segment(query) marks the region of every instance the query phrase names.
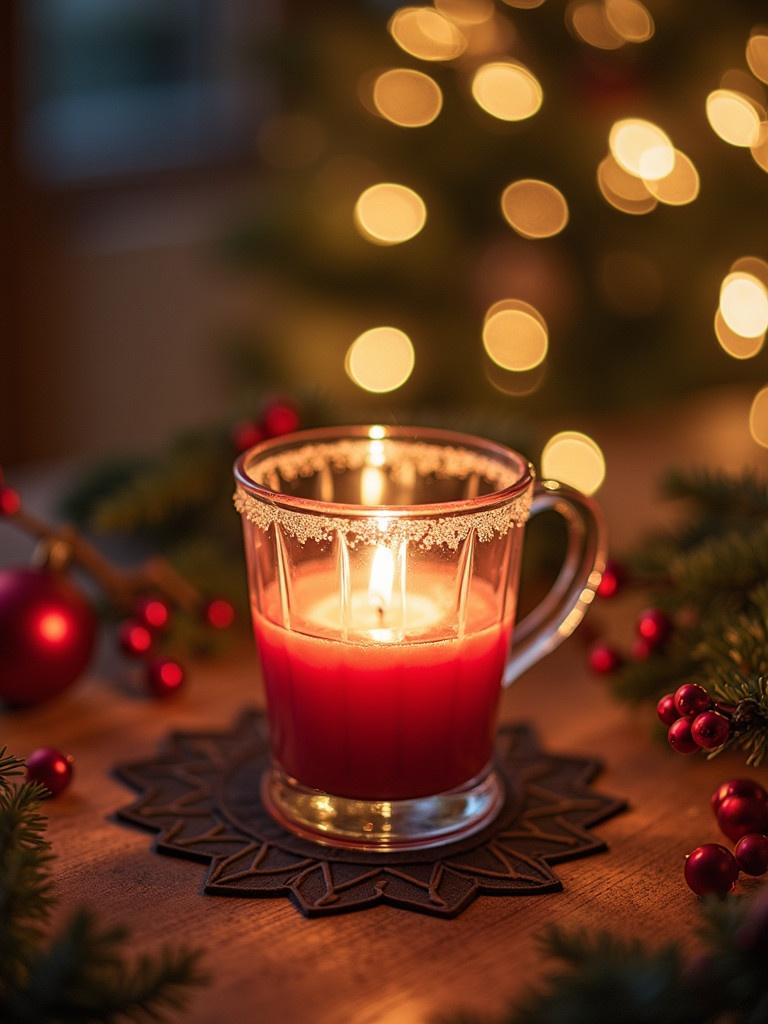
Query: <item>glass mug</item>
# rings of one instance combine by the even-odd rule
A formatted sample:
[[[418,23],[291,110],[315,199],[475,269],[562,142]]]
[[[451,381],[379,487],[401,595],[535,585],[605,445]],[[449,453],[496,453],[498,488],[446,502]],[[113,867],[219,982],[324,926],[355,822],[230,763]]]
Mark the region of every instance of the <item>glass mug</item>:
[[[534,482],[533,468],[523,456],[498,444],[472,436],[437,429],[355,426],[304,431],[258,445],[237,459],[235,505],[242,516],[253,624],[264,676],[273,760],[261,790],[274,819],[298,834],[335,845],[386,852],[434,845],[471,834],[490,822],[503,804],[503,786],[493,767],[493,746],[501,687],[511,682],[574,631],[594,596],[604,565],[605,543],[601,516],[593,500],[555,481]],[[529,516],[550,508],[565,517],[569,538],[563,567],[547,597],[514,628],[524,527]]]

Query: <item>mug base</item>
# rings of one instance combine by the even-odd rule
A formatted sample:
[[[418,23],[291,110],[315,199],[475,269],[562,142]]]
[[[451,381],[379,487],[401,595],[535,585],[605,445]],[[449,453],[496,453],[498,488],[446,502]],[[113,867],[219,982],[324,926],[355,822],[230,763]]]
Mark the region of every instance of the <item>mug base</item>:
[[[403,800],[367,800],[336,796],[303,785],[277,767],[270,767],[262,777],[262,799],[270,815],[282,826],[300,837],[325,845],[369,852],[399,852],[443,845],[472,835],[488,825],[496,818],[504,803],[504,787],[496,772],[490,767],[460,788],[432,796]]]

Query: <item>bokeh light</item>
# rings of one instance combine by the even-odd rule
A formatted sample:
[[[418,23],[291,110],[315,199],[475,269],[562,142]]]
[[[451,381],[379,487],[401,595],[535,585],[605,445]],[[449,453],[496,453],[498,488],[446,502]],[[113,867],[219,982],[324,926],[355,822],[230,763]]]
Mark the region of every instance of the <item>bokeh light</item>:
[[[749,427],[751,435],[754,441],[763,447],[768,448],[768,387],[763,387],[756,395],[751,406],[749,418]]]
[[[472,95],[481,108],[496,118],[507,121],[518,121],[530,117],[538,111],[541,106],[543,98],[542,89],[536,77],[523,65],[510,62],[492,62],[483,65],[476,71],[472,81]]]
[[[633,175],[646,181],[657,180],[667,177],[672,171],[675,163],[675,151],[669,138],[661,128],[647,120],[630,118],[617,121],[612,127],[609,134],[609,147],[611,153],[620,166]]]
[[[715,312],[714,329],[717,340],[724,351],[733,358],[740,360],[752,358],[760,352],[765,340],[765,333],[753,338],[745,338],[733,331],[724,320],[721,310],[719,309]]]
[[[730,272],[742,272],[754,277],[764,285],[768,290],[768,262],[761,258],[753,256],[744,256],[734,261],[730,268]]]
[[[566,199],[556,187],[544,181],[533,179],[522,179],[507,186],[501,197],[501,207],[503,215],[512,228],[523,237],[531,239],[546,238],[558,234],[568,223],[569,211]]]
[[[679,150],[675,150],[675,161],[673,169],[666,177],[656,180],[649,180],[645,183],[649,192],[662,203],[675,206],[684,205],[694,201],[700,192],[700,180],[698,172],[689,157]]]
[[[746,58],[748,66],[756,78],[768,85],[768,32],[762,31],[753,31],[747,43],[746,50]]]
[[[465,25],[472,26],[480,24],[492,18],[494,11],[494,0],[434,0],[434,7],[448,19],[461,26]]]
[[[761,127],[760,134],[757,144],[750,148],[751,154],[756,164],[763,170],[768,172],[768,124],[764,123]]]
[[[711,127],[722,140],[734,146],[748,148],[756,145],[760,141],[761,113],[754,101],[749,97],[729,89],[716,89],[708,95],[706,101],[706,115]]]
[[[455,59],[465,50],[466,41],[462,33],[454,23],[432,8],[426,7],[405,7],[399,9],[392,15],[388,26],[390,33],[397,44],[406,52],[422,60],[443,61]]]
[[[575,431],[564,431],[553,436],[545,445],[541,458],[541,470],[543,478],[556,480],[574,487],[588,495],[596,492],[604,480],[606,469],[603,453],[595,441],[586,434]]]
[[[627,171],[616,162],[612,155],[608,154],[601,162],[597,169],[598,182],[602,192],[603,187],[610,193],[630,202],[643,202],[649,199],[651,195],[645,182]]]
[[[540,6],[544,3],[544,0],[502,0],[506,5],[514,8],[527,10],[534,9]]]
[[[764,334],[768,328],[768,291],[762,281],[750,274],[739,271],[728,273],[721,286],[719,307],[724,321],[732,331],[744,338],[755,338]]]
[[[422,127],[433,122],[442,109],[443,100],[442,91],[436,82],[428,75],[414,69],[394,68],[381,73],[376,79],[373,86],[373,103],[376,110],[382,117],[399,126],[406,127]]]
[[[531,305],[520,300],[510,299],[494,304],[486,315],[482,335],[484,347],[491,360],[502,369],[517,372],[530,371],[544,361],[548,348],[548,333],[546,323],[540,313]]]
[[[624,45],[625,39],[614,30],[607,17],[605,6],[601,0],[572,0],[566,9],[565,18],[566,24],[573,35],[582,41],[598,49],[609,50],[616,49]]]
[[[610,26],[624,41],[634,43],[645,42],[653,36],[655,27],[653,19],[649,11],[640,0],[605,0],[605,15]]]
[[[413,345],[407,334],[395,327],[383,326],[370,329],[361,334],[348,349],[345,361],[345,370],[352,381],[364,390],[376,393],[387,393],[400,387],[409,379],[415,364],[415,354]]]
[[[426,221],[426,207],[422,199],[415,191],[402,185],[393,183],[379,183],[366,189],[357,200],[354,213],[355,223],[363,237],[378,245],[393,245],[407,241],[420,232]]]

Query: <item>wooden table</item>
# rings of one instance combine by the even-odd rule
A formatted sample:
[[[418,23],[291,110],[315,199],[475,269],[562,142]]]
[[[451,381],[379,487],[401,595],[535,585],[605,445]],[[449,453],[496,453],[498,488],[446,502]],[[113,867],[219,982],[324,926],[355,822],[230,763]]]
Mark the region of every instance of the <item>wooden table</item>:
[[[535,937],[549,921],[590,928],[604,927],[652,941],[679,938],[691,943],[697,903],[682,881],[682,856],[696,845],[718,838],[707,800],[716,783],[744,769],[738,757],[713,762],[676,756],[651,739],[652,712],[633,712],[611,700],[606,683],[585,672],[583,644],[575,637],[504,695],[502,718],[532,720],[550,750],[602,756],[607,766],[598,786],[631,802],[631,810],[598,828],[611,847],[608,853],[557,867],[565,888],[561,894],[507,899],[482,896],[456,920],[445,921],[385,907],[335,918],[305,920],[287,900],[238,900],[202,896],[203,866],[150,853],[150,835],[116,823],[112,812],[131,798],[128,790],[109,775],[112,764],[150,754],[169,729],[224,728],[243,705],[261,701],[256,660],[251,648],[216,664],[195,666],[187,693],[164,705],[124,696],[106,679],[90,678],[49,707],[2,717],[2,741],[20,755],[45,742],[65,748],[77,757],[77,781],[66,795],[48,805],[61,914],[85,901],[108,923],[122,922],[132,927],[137,952],[175,939],[204,946],[213,984],[196,995],[185,1021],[236,1024],[417,1024],[456,1007],[494,1014],[544,971]],[[639,526],[658,518],[652,485],[661,467],[686,461],[735,466],[764,459],[745,433],[748,396],[737,394],[700,399],[674,414],[586,427],[602,442],[610,469],[602,497],[621,547],[636,539]],[[619,636],[627,631],[631,609],[626,603],[595,614]]]

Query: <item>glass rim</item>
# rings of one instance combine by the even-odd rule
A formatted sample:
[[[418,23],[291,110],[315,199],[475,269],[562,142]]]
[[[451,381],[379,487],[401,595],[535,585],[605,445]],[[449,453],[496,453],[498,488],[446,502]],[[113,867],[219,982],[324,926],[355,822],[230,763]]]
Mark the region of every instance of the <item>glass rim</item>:
[[[402,518],[439,517],[483,511],[501,506],[515,499],[528,490],[535,477],[534,466],[524,455],[505,445],[471,434],[439,428],[415,426],[389,426],[381,424],[322,427],[297,431],[264,441],[242,452],[234,462],[234,474],[237,485],[253,498],[287,510],[317,515],[350,518]],[[385,440],[420,441],[467,449],[497,460],[518,474],[511,484],[476,497],[413,505],[345,503],[297,496],[274,490],[255,481],[248,473],[255,461],[314,442],[332,443],[346,440]]]

